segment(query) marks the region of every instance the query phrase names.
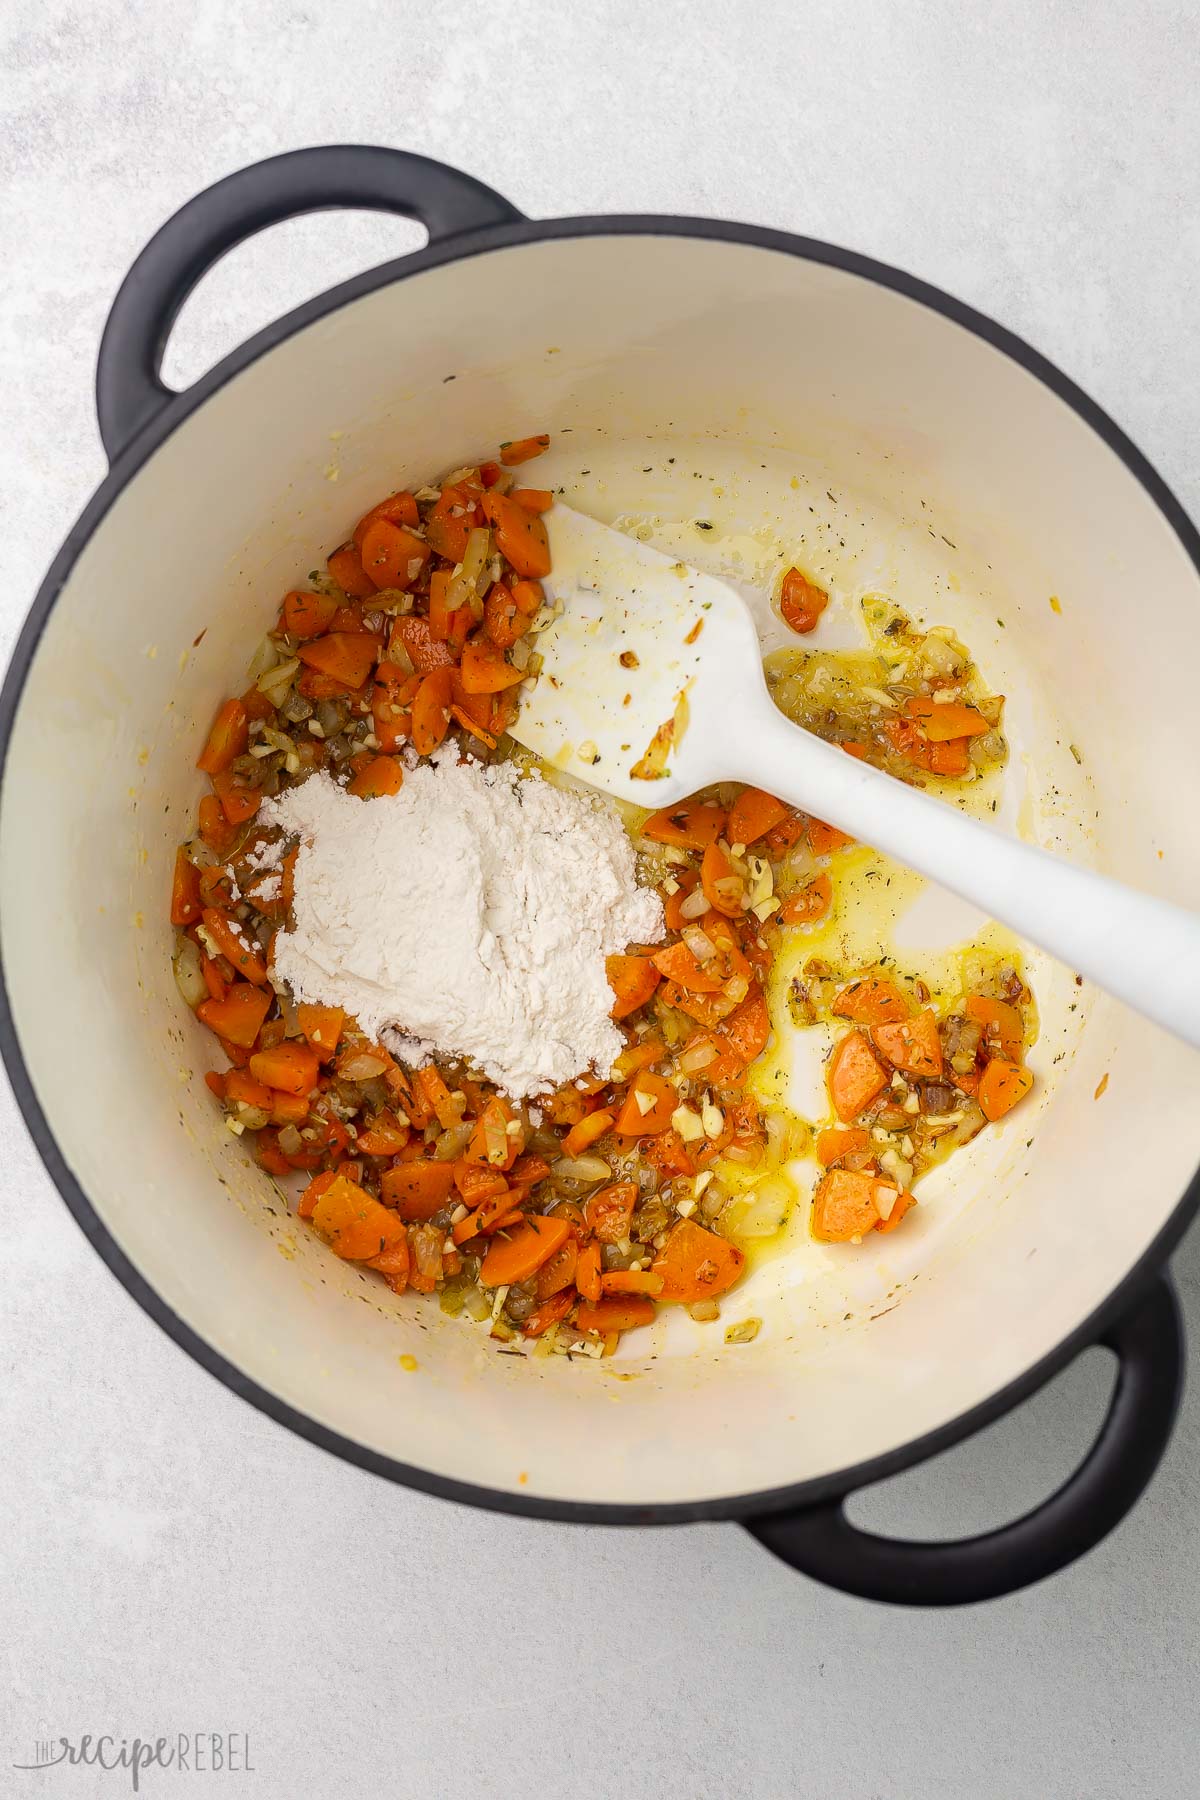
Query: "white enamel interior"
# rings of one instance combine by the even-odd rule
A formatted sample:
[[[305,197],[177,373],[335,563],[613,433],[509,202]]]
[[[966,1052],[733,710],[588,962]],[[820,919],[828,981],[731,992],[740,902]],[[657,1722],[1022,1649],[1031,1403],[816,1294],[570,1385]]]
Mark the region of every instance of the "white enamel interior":
[[[1103,869],[1185,903],[1200,891],[1193,659],[1200,586],[1172,530],[1119,460],[1067,406],[1009,359],[937,313],[859,277],[748,246],[698,240],[599,236],[496,251],[399,281],[326,317],[272,351],[207,401],[134,476],[94,533],[53,610],[27,682],[7,762],[0,822],[3,958],[25,1060],[61,1151],[112,1238],[177,1315],[263,1388],[345,1437],[435,1474],[531,1497],[638,1503],[715,1499],[813,1478],[902,1445],[992,1394],[1050,1350],[1110,1292],[1161,1228],[1197,1165],[1198,1058],[1103,998],[1070,1015],[1061,974],[1039,1054],[1043,1099],[963,1158],[953,1207],[867,1249],[808,1252],[764,1264],[737,1311],[763,1315],[759,1341],[734,1351],[680,1319],[655,1348],[602,1365],[497,1356],[478,1332],[339,1263],[301,1226],[223,1127],[200,1078],[211,1041],[181,1008],[170,973],[165,903],[171,858],[201,789],[192,763],[200,736],[279,602],[379,493],[490,451],[501,438],[547,427],[556,433],[556,470],[582,503],[611,514],[638,503],[636,470],[673,450],[676,493],[692,458],[709,512],[762,462],[787,506],[783,467],[933,556],[946,577],[924,610],[953,624],[956,593],[974,596],[963,635],[1027,721],[1026,756],[1044,835],[1085,847]],[[1059,722],[1085,754],[1096,818],[1082,821],[1077,789],[1054,817]],[[866,542],[841,547],[865,571],[893,552]]]

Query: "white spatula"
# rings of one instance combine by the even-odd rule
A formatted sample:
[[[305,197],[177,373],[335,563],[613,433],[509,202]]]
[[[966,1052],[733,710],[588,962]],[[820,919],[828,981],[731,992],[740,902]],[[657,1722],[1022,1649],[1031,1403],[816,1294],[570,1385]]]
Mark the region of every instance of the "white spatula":
[[[786,719],[768,695],[755,627],[741,598],[729,586],[559,503],[547,517],[554,570],[545,585],[563,612],[538,638],[542,674],[523,702],[512,734],[545,760],[622,799],[658,809],[722,779],[751,783],[815,815],[942,884],[1193,1045],[1200,1046],[1200,918],[1004,834],[834,748]],[[649,765],[663,768],[658,779],[644,779],[646,753],[655,742]]]

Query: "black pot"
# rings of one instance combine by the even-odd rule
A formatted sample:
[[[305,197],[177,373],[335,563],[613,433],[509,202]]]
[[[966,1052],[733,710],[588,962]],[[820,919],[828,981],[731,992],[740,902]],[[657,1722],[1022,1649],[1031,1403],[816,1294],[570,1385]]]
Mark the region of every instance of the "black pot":
[[[1167,1444],[1182,1379],[1181,1322],[1162,1266],[1197,1206],[1192,1057],[1101,998],[1044,987],[1040,1102],[885,1246],[771,1264],[746,1293],[765,1321],[756,1343],[732,1349],[680,1318],[664,1349],[629,1344],[617,1369],[497,1356],[479,1333],[426,1305],[380,1297],[379,1284],[325,1253],[226,1132],[199,1079],[209,1048],[172,987],[165,901],[171,857],[196,805],[195,743],[280,598],[380,492],[489,451],[503,437],[551,429],[555,476],[612,511],[626,469],[710,515],[737,518],[740,481],[806,497],[821,484],[848,521],[873,506],[913,567],[928,538],[952,583],[938,604],[966,608],[989,581],[1003,598],[1004,629],[1034,670],[1051,669],[1092,756],[1101,858],[1117,872],[1185,898],[1200,866],[1160,775],[1170,765],[1178,794],[1196,771],[1188,667],[1171,649],[1195,626],[1200,543],[1165,484],[1101,410],[1033,350],[990,321],[912,277],[832,246],[745,225],[656,217],[529,221],[489,189],[450,168],[392,150],[335,146],[280,156],[224,180],[184,207],[149,244],[120,289],[100,348],[97,407],[112,468],[50,569],[19,641],[2,699],[3,1049],[22,1111],[56,1185],[101,1256],[147,1312],[227,1386],[315,1443],[388,1478],[469,1503],[556,1520],[637,1524],[736,1519],[793,1566],[852,1593],[910,1604],[950,1604],[1002,1594],[1057,1570],[1098,1542],[1135,1503]],[[1119,1356],[1117,1387],[1095,1447],[1062,1489],[1025,1518],[978,1539],[949,1543],[893,1542],[853,1529],[842,1510],[849,1492],[917,1463],[998,1417],[1097,1341]],[[173,317],[206,268],[255,230],[300,213],[340,205],[416,216],[429,228],[429,248],[340,285],[259,334],[182,395],[158,374]],[[1124,624],[1132,571],[1153,587],[1154,627],[1135,638]],[[809,515],[797,496],[784,526],[802,537]]]

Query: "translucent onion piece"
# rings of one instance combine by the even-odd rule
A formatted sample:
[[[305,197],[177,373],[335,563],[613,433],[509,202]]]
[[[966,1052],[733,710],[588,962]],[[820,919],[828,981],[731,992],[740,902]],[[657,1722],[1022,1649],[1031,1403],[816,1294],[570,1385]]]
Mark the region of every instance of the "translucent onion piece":
[[[189,1008],[194,1009],[208,997],[208,989],[203,975],[201,954],[195,943],[189,938],[180,936],[173,959],[173,972],[179,993]]]

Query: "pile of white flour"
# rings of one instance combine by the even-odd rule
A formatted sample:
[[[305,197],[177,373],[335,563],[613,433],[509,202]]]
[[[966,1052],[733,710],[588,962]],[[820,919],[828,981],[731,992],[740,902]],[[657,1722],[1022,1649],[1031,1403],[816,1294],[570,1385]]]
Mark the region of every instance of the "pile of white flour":
[[[400,793],[364,801],[349,795],[322,772],[262,806],[259,819],[301,839],[295,869],[294,929],[276,937],[274,965],[299,1001],[336,1005],[357,1016],[362,1028],[413,1065],[439,1054],[465,1056],[514,1099],[545,1091],[592,1068],[606,1074],[624,1042],[613,1022],[604,958],[632,943],[660,942],[665,928],[658,894],[637,884],[633,848],[618,818],[603,803],[535,777],[521,778],[511,765],[487,766],[464,760],[449,746],[431,761],[407,770]]]

